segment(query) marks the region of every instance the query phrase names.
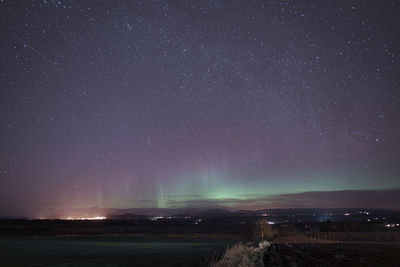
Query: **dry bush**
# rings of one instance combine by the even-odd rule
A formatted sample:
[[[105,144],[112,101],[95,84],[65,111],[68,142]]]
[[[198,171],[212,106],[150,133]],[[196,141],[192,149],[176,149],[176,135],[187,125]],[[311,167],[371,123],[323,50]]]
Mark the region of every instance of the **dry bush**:
[[[213,267],[252,267],[263,266],[263,260],[262,262],[263,256],[262,251],[243,245],[239,243],[227,249],[223,257],[219,260],[215,259],[207,265]]]

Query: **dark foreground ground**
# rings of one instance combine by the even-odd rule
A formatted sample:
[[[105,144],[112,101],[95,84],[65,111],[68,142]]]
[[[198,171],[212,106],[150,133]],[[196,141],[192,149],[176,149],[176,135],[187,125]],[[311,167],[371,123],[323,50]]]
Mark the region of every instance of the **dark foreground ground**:
[[[227,246],[235,242],[234,240],[214,239],[201,239],[193,238],[189,239],[177,238],[162,239],[148,238],[126,237],[106,236],[108,237],[58,237],[14,238],[0,239],[0,266],[105,266],[201,266],[207,256],[214,253],[223,253]]]
[[[25,237],[0,239],[0,266],[127,266],[203,266],[207,259],[223,253],[228,246],[239,241],[232,239],[200,238],[165,238],[122,236],[72,236],[54,237]],[[400,266],[400,243],[274,243],[264,252],[264,266],[295,266],[299,267],[308,266]]]
[[[272,244],[264,254],[264,265],[277,267],[280,266],[295,266],[299,267],[318,266],[322,266],[326,267],[333,266],[400,266],[400,243],[394,243],[390,244],[364,243],[303,243],[285,244]]]

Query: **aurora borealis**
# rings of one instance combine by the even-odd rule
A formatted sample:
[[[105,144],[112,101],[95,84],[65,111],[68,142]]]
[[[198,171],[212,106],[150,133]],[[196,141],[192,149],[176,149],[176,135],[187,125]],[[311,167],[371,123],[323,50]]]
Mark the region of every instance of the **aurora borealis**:
[[[1,21],[0,78],[0,216],[34,216],[53,213],[60,209],[111,208],[136,208],[217,207],[256,209],[260,208],[297,207],[365,207],[400,208],[397,197],[400,187],[400,63],[399,4],[395,1],[207,1],[5,1],[0,2]]]

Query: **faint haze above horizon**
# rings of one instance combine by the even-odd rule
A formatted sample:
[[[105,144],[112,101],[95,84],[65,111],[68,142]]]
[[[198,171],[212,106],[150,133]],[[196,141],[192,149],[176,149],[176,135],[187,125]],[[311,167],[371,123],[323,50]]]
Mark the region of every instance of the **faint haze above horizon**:
[[[289,207],[388,208],[399,209],[400,163],[400,4],[396,1],[220,1],[216,0],[196,1],[76,1],[72,0],[20,1],[0,1],[0,27],[2,34],[0,48],[0,216],[39,216],[61,210],[97,208],[161,208],[216,207],[232,209],[253,209]]]
[[[219,210],[221,211],[225,210],[233,212],[238,211],[260,211],[264,210],[299,209],[357,209],[370,210],[383,209],[396,210],[400,211],[400,190],[354,190],[332,191],[317,191],[294,194],[287,194],[268,196],[261,196],[257,198],[237,199],[208,199],[181,201],[172,200],[165,207],[141,206],[135,208],[131,206],[117,208],[113,207],[100,207],[96,206],[80,208],[62,207],[50,207],[35,209],[29,206],[18,210],[5,210],[0,216],[0,218],[15,218],[58,219],[82,219],[87,220],[100,218],[105,219],[112,215],[130,214],[135,215],[158,216],[169,216],[190,213],[195,214],[199,212],[203,212]]]

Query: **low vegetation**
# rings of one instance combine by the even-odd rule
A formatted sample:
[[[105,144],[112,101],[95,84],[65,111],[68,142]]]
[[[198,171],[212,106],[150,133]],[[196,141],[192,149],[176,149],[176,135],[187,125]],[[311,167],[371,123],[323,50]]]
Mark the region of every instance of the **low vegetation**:
[[[215,258],[210,260],[210,262],[205,266],[214,267],[252,267],[263,266],[263,250],[258,248],[250,247],[239,243],[227,249],[225,253],[221,259]]]
[[[311,233],[282,233],[274,240],[279,243],[290,242],[400,242],[400,232],[315,232]]]

